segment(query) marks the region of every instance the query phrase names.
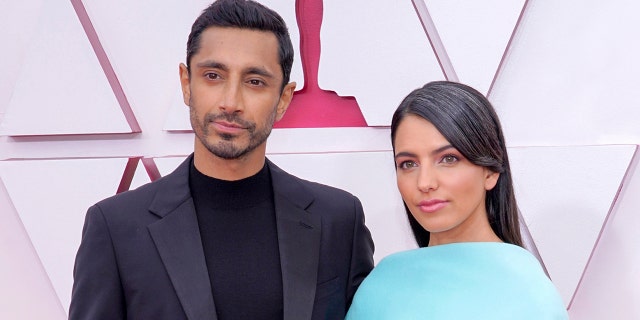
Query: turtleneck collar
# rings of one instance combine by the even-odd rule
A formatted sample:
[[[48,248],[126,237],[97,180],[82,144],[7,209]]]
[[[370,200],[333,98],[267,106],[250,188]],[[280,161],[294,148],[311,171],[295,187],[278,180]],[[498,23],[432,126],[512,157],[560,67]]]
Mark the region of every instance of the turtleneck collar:
[[[254,175],[240,180],[231,181],[223,180],[207,176],[197,170],[192,162],[190,168],[190,178],[189,182],[192,196],[195,201],[199,201],[206,202],[210,208],[235,209],[251,207],[272,199],[272,187],[270,171],[266,163],[260,171]]]

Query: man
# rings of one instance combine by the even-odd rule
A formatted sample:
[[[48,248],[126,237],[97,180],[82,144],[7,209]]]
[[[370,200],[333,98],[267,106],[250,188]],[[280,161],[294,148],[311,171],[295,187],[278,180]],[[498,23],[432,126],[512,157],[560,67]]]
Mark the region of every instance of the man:
[[[184,101],[190,108],[191,123],[195,134],[194,153],[171,174],[145,186],[101,201],[88,210],[81,243],[76,259],[70,319],[343,319],[357,287],[372,268],[373,243],[365,225],[361,204],[357,198],[341,190],[302,180],[288,174],[265,158],[266,142],[274,123],[284,115],[295,89],[295,83],[289,83],[293,50],[286,26],[279,15],[257,3],[245,0],[219,0],[206,9],[194,23],[187,45],[187,62],[179,68]]]

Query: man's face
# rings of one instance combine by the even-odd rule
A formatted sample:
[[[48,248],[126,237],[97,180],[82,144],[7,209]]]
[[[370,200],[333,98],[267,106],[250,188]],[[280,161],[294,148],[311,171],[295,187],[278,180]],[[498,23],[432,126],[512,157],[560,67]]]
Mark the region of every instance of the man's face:
[[[274,33],[238,28],[210,27],[201,34],[199,51],[191,57],[189,72],[184,64],[180,67],[181,80],[184,102],[189,106],[191,123],[196,139],[195,153],[205,147],[211,154],[224,159],[237,159],[248,156],[255,150],[265,151],[267,138],[271,132],[274,122],[281,119],[291,100],[296,83],[290,83],[281,91],[283,77],[278,56],[278,42]]]

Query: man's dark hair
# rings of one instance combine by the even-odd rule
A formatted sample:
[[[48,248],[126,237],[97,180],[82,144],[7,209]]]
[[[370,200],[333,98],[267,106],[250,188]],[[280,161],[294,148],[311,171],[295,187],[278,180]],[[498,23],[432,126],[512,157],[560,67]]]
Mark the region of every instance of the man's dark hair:
[[[202,32],[210,27],[228,27],[271,32],[276,36],[279,45],[278,56],[283,75],[283,88],[289,81],[293,60],[294,51],[287,27],[283,19],[279,14],[257,2],[249,0],[217,0],[207,7],[193,23],[187,44],[187,53],[186,62],[187,68],[190,72],[190,62],[193,55],[197,53],[200,48],[200,41]]]

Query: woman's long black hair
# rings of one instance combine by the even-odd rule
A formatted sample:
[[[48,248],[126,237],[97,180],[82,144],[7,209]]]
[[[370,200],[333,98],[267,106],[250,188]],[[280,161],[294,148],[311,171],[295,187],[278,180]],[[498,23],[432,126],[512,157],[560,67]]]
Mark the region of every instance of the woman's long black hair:
[[[395,154],[395,138],[398,127],[407,115],[415,115],[432,123],[454,148],[475,165],[485,167],[500,174],[495,187],[487,192],[485,205],[490,226],[499,238],[504,242],[522,246],[517,208],[505,141],[498,117],[490,102],[480,93],[467,85],[446,81],[438,81],[429,83],[411,92],[401,103],[393,115],[391,126],[391,141]],[[415,239],[420,247],[426,247],[429,243],[430,233],[421,226],[411,213],[405,203],[405,208]]]

